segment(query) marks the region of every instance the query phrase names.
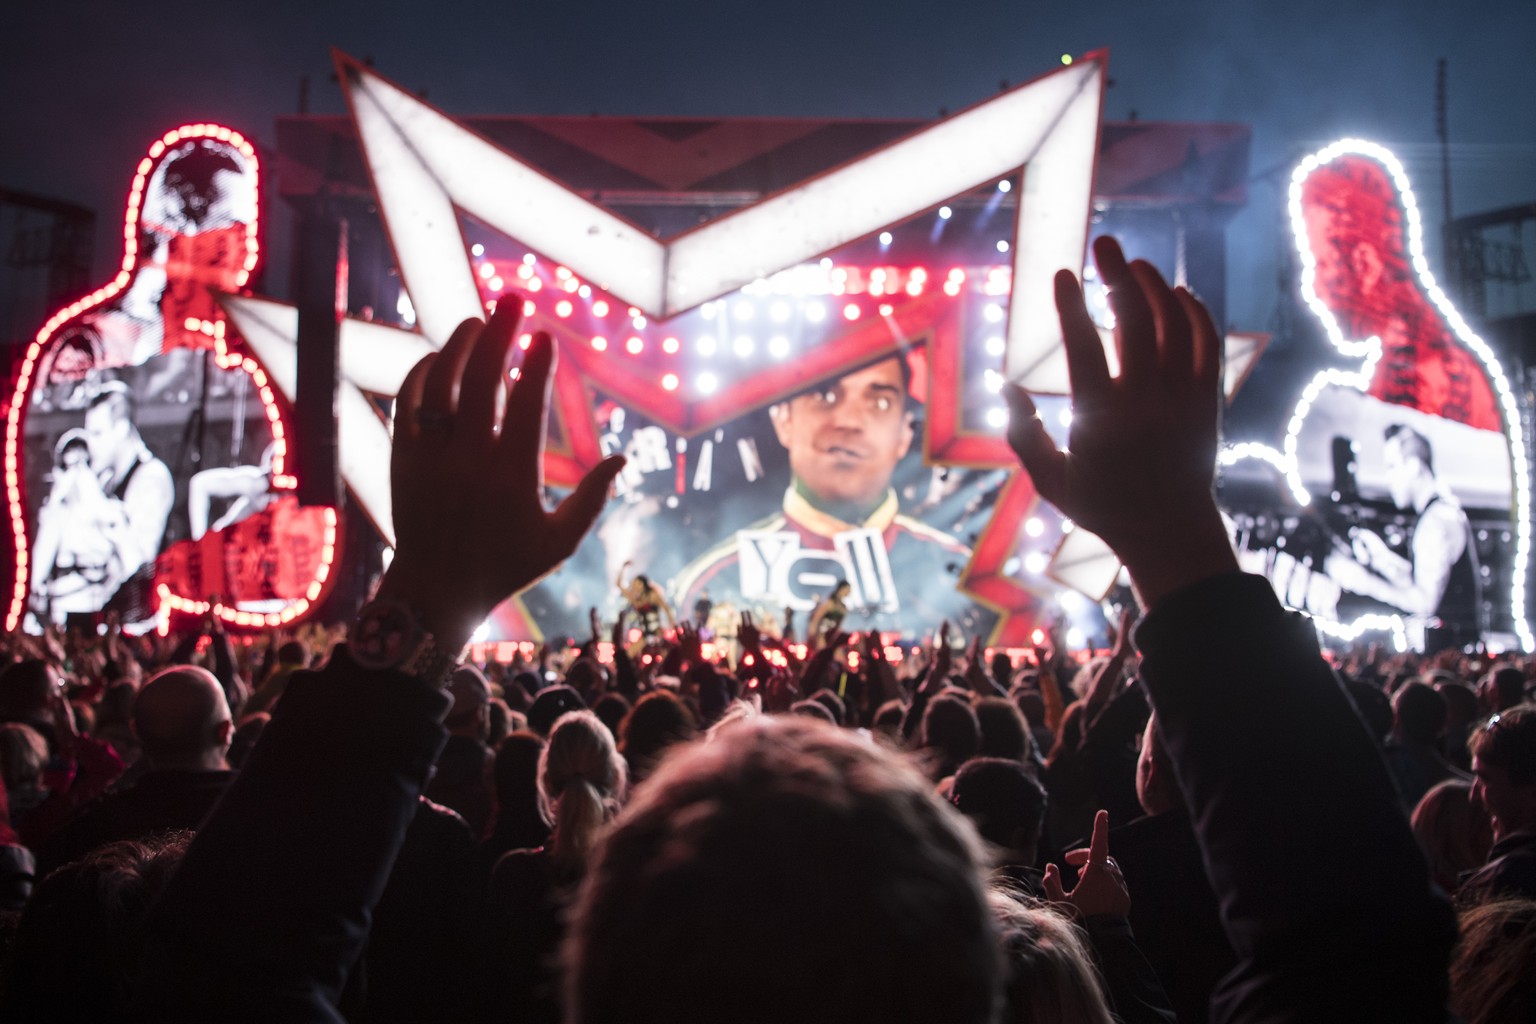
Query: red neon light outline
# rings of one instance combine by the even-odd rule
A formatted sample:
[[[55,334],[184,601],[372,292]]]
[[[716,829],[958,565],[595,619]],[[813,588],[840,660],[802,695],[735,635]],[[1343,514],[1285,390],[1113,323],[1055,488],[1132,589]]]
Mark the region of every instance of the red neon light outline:
[[[211,138],[234,147],[248,160],[254,188],[260,196],[260,164],[253,145],[239,132],[221,125],[199,123],[174,128],[155,141],[137,166],[127,202],[121,268],[111,282],[51,315],[28,348],[17,377],[7,418],[4,455],[5,479],[15,553],[15,579],[5,627],[9,632],[18,629],[26,599],[30,556],[21,483],[19,447],[28,394],[37,363],[53,333],[75,317],[116,297],[132,280],[138,258],[138,227],[144,191],[156,162],[171,147],[187,140]],[[166,585],[159,586],[161,622],[169,609],[201,615],[211,611],[225,622],[239,626],[276,626],[291,623],[306,612],[321,595],[335,557],[337,522],[335,509],[327,508],[320,564],[304,596],[276,613],[248,613],[219,603],[193,601],[171,593]],[[186,329],[199,331],[213,338],[217,363],[224,369],[238,368],[251,375],[263,402],[274,441],[273,488],[294,489],[298,481],[285,471],[287,438],[276,396],[264,370],[250,357],[230,354],[224,338],[225,321],[212,321],[187,320]],[[244,287],[259,261],[259,201],[246,227],[246,254],[243,267],[236,275],[236,287]]]

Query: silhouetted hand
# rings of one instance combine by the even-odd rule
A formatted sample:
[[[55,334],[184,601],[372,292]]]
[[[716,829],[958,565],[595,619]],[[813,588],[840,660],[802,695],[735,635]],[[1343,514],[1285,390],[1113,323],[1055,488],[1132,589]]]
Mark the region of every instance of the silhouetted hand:
[[[1121,375],[1111,378],[1099,334],[1088,313],[1078,281],[1070,271],[1060,271],[1054,281],[1072,388],[1073,413],[1068,450],[1056,448],[1028,395],[1015,385],[1005,390],[1011,413],[1008,441],[1041,494],[1064,515],[1103,538],[1128,568],[1144,606],[1189,583],[1238,568],[1211,492],[1216,455],[1221,337],[1205,308],[1186,289],[1170,290],[1156,270],[1142,260],[1128,265],[1115,239],[1103,236],[1094,243],[1094,255],[1114,312]]]
[[[48,706],[56,750],[68,757],[73,757],[79,735],[71,705],[61,689],[55,688],[50,695]]]
[[[704,664],[702,652],[702,641],[696,628],[687,622],[679,624],[677,631],[677,644],[683,658],[690,666]]]
[[[985,653],[982,639],[979,635],[973,639],[967,654],[966,678],[973,692],[980,696],[988,697],[997,695],[997,690],[986,671],[985,663]]]
[[[1099,708],[1113,700],[1122,679],[1125,662],[1132,652],[1130,636],[1135,619],[1134,608],[1128,607],[1122,610],[1119,628],[1109,659],[1103,664],[1094,679],[1085,700],[1090,708]]]
[[[928,676],[922,687],[925,694],[931,697],[939,692],[948,682],[952,660],[952,652],[950,642],[950,625],[946,619],[941,624],[938,640],[934,648],[933,657]]]
[[[761,635],[751,612],[743,611],[740,615],[738,638],[745,652],[760,653],[761,643]]]
[[[380,596],[399,596],[419,614],[441,643],[461,643],[497,604],[540,579],[570,555],[596,519],[624,459],[614,455],[589,472],[553,513],[545,509],[542,498],[546,399],[555,355],[551,339],[544,331],[534,335],[509,394],[507,359],[520,317],[521,301],[502,301],[488,324],[472,319],[460,324],[441,351],[427,356],[408,373],[397,399],[391,478],[398,552],[380,588]]]
[[[1108,850],[1108,812],[1100,809],[1095,816],[1090,848],[1068,851],[1064,856],[1067,862],[1080,868],[1078,883],[1070,893],[1063,889],[1059,872],[1054,864],[1047,865],[1042,883],[1047,897],[1051,902],[1069,909],[1084,917],[1101,916],[1128,916],[1131,906],[1130,894],[1120,870]]]

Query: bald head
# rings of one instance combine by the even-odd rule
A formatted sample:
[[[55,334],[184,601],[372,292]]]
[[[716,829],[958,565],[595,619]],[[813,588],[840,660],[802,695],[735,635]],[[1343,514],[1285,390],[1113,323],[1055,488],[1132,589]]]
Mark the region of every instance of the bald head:
[[[133,728],[151,768],[221,769],[227,767],[224,759],[232,732],[231,716],[223,690],[214,676],[202,668],[181,666],[164,670],[153,677],[140,689],[133,707]]]

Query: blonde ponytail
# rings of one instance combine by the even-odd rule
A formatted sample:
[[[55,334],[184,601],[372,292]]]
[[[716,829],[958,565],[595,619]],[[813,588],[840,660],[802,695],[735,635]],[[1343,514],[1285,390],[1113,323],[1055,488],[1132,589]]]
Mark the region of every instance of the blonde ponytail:
[[[626,791],[627,770],[607,727],[590,711],[569,712],[557,721],[541,756],[538,779],[541,810],[554,829],[550,850],[557,870],[564,875],[582,873],[592,848],[604,825],[617,811]]]

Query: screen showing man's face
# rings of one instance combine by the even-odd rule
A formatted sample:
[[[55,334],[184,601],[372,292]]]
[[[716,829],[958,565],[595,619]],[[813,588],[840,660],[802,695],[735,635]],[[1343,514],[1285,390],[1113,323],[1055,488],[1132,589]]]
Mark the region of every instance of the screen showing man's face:
[[[831,503],[873,505],[885,494],[896,466],[909,450],[914,432],[912,417],[906,410],[903,377],[898,359],[891,358],[830,382],[816,391],[791,400],[776,410],[773,420],[777,436],[788,452],[791,471],[812,498]]]

